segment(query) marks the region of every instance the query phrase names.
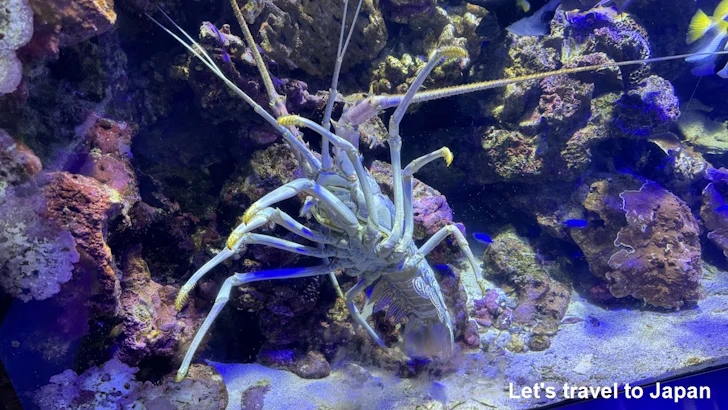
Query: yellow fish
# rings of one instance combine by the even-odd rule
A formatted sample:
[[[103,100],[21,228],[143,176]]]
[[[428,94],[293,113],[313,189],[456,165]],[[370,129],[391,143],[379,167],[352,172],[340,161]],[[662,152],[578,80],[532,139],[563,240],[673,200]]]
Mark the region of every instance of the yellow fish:
[[[692,19],[689,26],[687,37],[687,44],[691,44],[706,35],[711,29],[716,28],[723,33],[724,37],[728,29],[728,6],[728,0],[723,0],[718,5],[714,11],[713,16],[708,16],[706,13],[699,9]]]
[[[723,49],[728,50],[728,0],[722,0],[715,9],[712,16],[708,16],[706,13],[699,9],[693,17],[689,25],[686,41],[689,44],[696,43],[690,51],[694,53],[709,53]],[[716,55],[702,55],[686,58],[686,62],[697,63],[697,66],[691,71],[696,75],[708,75],[714,73],[715,65]],[[720,77],[728,78],[728,63],[724,68],[717,73]]]
[[[531,7],[530,3],[526,0],[517,0],[517,4],[524,12],[528,12],[529,11]]]

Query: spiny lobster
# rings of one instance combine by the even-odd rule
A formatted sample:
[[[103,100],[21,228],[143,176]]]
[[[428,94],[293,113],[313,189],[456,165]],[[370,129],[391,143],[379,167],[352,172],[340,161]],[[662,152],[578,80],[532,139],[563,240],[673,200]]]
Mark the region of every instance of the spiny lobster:
[[[223,250],[197,270],[181,289],[175,303],[178,310],[183,308],[190,292],[206,273],[241,250],[244,245],[262,245],[323,260],[318,266],[234,274],[223,283],[212,309],[196,334],[177,373],[178,382],[184,378],[194,355],[207,331],[228,300],[233,287],[261,280],[299,278],[328,274],[340,297],[344,297],[353,320],[365,330],[378,345],[384,347],[384,343],[363,317],[354,302],[356,296],[368,289],[372,290],[368,303],[374,304],[374,311],[385,309],[397,321],[409,317],[403,337],[406,353],[411,357],[450,357],[454,346],[453,325],[436,278],[425,257],[448,236],[452,236],[469,263],[482,290],[481,268],[462,233],[453,225],[445,226],[418,248],[413,240],[413,175],[426,164],[442,158],[449,167],[453,159],[453,153],[445,147],[413,160],[403,169],[400,153],[402,142],[399,131],[400,123],[410,104],[474,92],[552,76],[683,58],[697,55],[692,54],[619,62],[572,68],[511,78],[455,86],[423,92],[417,92],[433,69],[444,60],[467,58],[467,52],[459,47],[443,47],[433,52],[404,95],[369,96],[345,110],[338,121],[331,120],[341,65],[354,29],[353,22],[346,34],[346,17],[342,19],[336,63],[322,125],[298,116],[288,114],[284,99],[277,92],[236,0],[230,0],[232,7],[260,73],[268,95],[271,114],[233,83],[204,49],[165,14],[159,10],[180,33],[182,38],[147,14],[150,19],[185,47],[283,136],[299,163],[303,176],[272,191],[251,205],[244,214],[243,221],[230,235]],[[387,141],[390,149],[394,201],[383,194],[372,176],[363,165],[359,149],[359,125],[389,108],[397,107],[389,122]],[[317,228],[307,227],[273,205],[301,193],[308,195],[301,212],[303,216],[313,217],[318,223]],[[317,245],[308,247],[295,242],[252,232],[265,225],[277,225]],[[317,158],[304,141],[297,127],[306,127],[322,136],[321,160]],[[359,280],[344,296],[334,274],[339,269]],[[360,0],[354,15],[358,15],[362,4]],[[347,12],[348,0],[344,1],[344,17]],[[726,54],[713,52],[700,55]]]

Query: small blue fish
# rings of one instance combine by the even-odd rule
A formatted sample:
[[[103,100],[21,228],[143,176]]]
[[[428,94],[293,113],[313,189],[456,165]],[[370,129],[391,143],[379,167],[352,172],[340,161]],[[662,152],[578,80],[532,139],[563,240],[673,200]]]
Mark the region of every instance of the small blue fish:
[[[447,264],[436,264],[432,265],[433,269],[437,271],[444,276],[455,276],[456,274],[453,270],[451,266]]]
[[[725,203],[715,208],[716,213],[717,212],[721,212],[720,213],[728,211],[728,204],[725,204]]]
[[[586,258],[583,252],[579,250],[572,252],[571,257],[573,259],[577,259],[577,260]]]
[[[429,392],[431,396],[434,400],[438,401],[443,404],[447,404],[447,396],[448,398],[446,387],[443,383],[437,381],[433,381]]]
[[[485,244],[490,244],[494,241],[493,240],[490,236],[484,233],[483,233],[475,232],[477,233],[473,233],[473,238],[478,241]]]
[[[564,227],[576,229],[581,229],[585,228],[589,226],[589,222],[583,219],[570,219],[568,220],[567,220],[562,223]]]
[[[370,287],[366,289],[365,294],[366,294],[366,298],[368,301],[371,297],[373,290],[374,286],[370,286]]]

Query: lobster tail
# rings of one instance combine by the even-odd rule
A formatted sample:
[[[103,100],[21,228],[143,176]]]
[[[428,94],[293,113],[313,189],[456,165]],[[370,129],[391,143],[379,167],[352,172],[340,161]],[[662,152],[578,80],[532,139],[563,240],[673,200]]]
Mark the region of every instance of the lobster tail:
[[[432,358],[437,357],[442,359],[446,359],[452,356],[454,344],[453,333],[447,322],[424,322],[415,316],[411,316],[407,324],[404,335],[404,345],[407,355],[413,358]]]

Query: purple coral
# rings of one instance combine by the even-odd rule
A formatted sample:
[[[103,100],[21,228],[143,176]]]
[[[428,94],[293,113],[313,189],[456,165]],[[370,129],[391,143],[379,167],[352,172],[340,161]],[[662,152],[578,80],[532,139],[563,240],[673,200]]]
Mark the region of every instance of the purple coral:
[[[615,125],[624,133],[631,136],[645,137],[661,131],[665,131],[671,126],[676,124],[680,115],[679,102],[672,85],[669,81],[654,75],[647,78],[636,87],[625,94],[619,102],[617,111],[619,115],[615,121]]]
[[[717,245],[728,258],[728,212],[725,211],[726,207],[725,197],[728,197],[728,171],[724,168],[716,169],[710,166],[706,171],[706,178],[712,182],[707,185],[702,192],[702,205],[700,211],[700,215],[706,227],[709,231],[707,237]]]
[[[81,410],[133,408],[190,410],[195,409],[224,409],[227,405],[227,392],[220,376],[211,367],[196,364],[191,367],[187,378],[180,383],[174,382],[174,375],[170,374],[155,384],[148,381],[143,383],[135,379],[139,368],[127,366],[115,357],[100,366],[91,368],[79,375],[70,369],[51,377],[48,384],[33,392],[31,397],[36,406],[43,409],[54,410],[77,409]]]
[[[440,192],[416,179],[413,179],[413,202],[415,226],[414,239],[421,239],[433,234],[446,225],[453,223],[453,212],[446,199]],[[388,189],[391,189],[391,167],[386,163],[379,161],[374,161],[370,169],[372,175],[378,183]],[[463,233],[466,228],[461,224],[456,224]]]

